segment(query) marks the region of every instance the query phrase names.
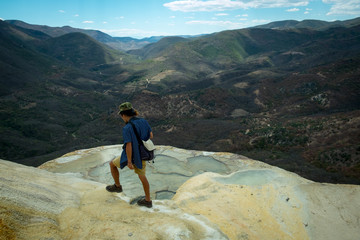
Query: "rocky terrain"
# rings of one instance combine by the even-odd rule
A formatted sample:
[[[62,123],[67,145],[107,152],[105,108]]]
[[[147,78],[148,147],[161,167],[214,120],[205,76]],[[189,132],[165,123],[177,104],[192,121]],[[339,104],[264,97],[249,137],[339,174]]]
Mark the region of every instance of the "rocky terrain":
[[[141,184],[135,174],[127,168],[120,172],[120,181],[124,188],[124,193],[110,193],[105,190],[105,186],[112,183],[108,162],[121,153],[121,145],[113,145],[71,152],[36,168],[0,160],[0,239],[27,239],[170,239],[273,239],[356,240],[360,234],[359,224],[360,214],[360,187],[356,185],[329,184],[314,182],[282,169],[232,153],[195,151],[176,148],[168,146],[157,146],[155,162],[147,167],[147,175],[150,182],[153,201],[153,209],[133,205],[133,200],[143,194]]]

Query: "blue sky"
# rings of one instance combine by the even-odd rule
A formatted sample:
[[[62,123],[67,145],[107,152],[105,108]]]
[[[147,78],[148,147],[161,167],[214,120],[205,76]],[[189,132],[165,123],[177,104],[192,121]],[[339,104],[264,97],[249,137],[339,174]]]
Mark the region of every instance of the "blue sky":
[[[239,29],[281,20],[296,20],[313,19],[329,21],[353,19],[360,16],[360,0],[180,0],[176,1],[168,0],[0,0],[0,18],[4,20],[21,20],[31,24],[47,25],[54,27],[69,26],[77,28],[100,30],[112,36],[128,36],[138,38],[165,35],[193,35],[217,32],[232,29]]]

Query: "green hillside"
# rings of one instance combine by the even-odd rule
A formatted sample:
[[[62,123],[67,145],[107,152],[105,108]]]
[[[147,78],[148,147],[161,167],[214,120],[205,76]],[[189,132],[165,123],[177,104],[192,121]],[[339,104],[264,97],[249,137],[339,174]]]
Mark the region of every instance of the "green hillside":
[[[120,55],[121,54],[117,53],[109,48],[102,45],[98,42],[84,34],[80,33],[68,33],[70,34],[63,35],[59,37],[48,39],[50,40],[45,41],[40,49],[40,51],[46,54],[54,57],[64,62],[69,63],[77,67],[83,67],[87,68],[101,64],[113,62],[117,60],[119,61]]]
[[[42,74],[48,70],[52,64],[52,60],[41,54],[36,51],[34,46],[31,42],[39,41],[48,38],[42,32],[26,31],[20,28],[14,27],[0,20],[0,95],[5,96],[16,90],[19,90],[31,86],[36,82],[39,82],[37,76]]]
[[[146,59],[155,58],[162,55],[167,51],[168,47],[173,45],[179,42],[185,42],[188,40],[187,39],[179,37],[165,37],[158,41],[158,42],[146,45],[146,46],[141,49],[129,51],[129,53],[135,55],[139,56],[143,59]]]
[[[88,146],[89,142],[96,142],[109,132],[100,127],[94,127],[94,125],[101,125],[100,114],[114,106],[114,99],[103,94],[105,84],[101,75],[92,73],[89,68],[112,61],[120,56],[127,56],[126,54],[115,52],[97,42],[85,35],[76,33],[63,36],[59,38],[45,38],[40,34],[27,34],[28,30],[18,28],[1,21],[0,39],[1,43],[0,63],[1,71],[0,79],[1,87],[0,140],[1,150],[1,158],[19,161],[29,165],[36,165],[40,162],[31,158],[50,154],[57,154],[66,152],[70,149],[75,149],[79,146]],[[94,136],[84,137],[89,133]]]

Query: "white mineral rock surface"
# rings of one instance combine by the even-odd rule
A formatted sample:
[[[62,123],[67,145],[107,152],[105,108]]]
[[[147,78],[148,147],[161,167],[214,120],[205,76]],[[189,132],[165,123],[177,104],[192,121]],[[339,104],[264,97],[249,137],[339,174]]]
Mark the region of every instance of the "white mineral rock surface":
[[[337,185],[312,182],[290,172],[236,154],[193,151],[164,146],[157,146],[155,162],[147,165],[147,175],[150,183],[153,202],[153,209],[132,205],[134,199],[143,195],[142,186],[137,176],[127,168],[120,170],[120,181],[123,187],[124,193],[110,193],[105,190],[105,185],[114,183],[107,163],[120,154],[122,145],[116,145],[76,151],[48,162],[37,168],[24,166],[0,159],[0,239],[163,239],[273,239],[356,240],[360,239],[360,185]]]

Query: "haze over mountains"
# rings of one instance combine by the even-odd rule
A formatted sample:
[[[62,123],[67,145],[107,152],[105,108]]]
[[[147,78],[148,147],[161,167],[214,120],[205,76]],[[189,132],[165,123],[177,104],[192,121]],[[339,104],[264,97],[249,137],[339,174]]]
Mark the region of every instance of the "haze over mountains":
[[[29,24],[25,22],[17,20],[7,20],[7,22],[12,24],[26,29],[30,29],[40,31],[52,37],[58,37],[70,33],[76,32],[80,32],[85,34],[91,37],[100,42],[104,43],[109,46],[117,50],[126,51],[134,49],[138,49],[148,44],[156,42],[165,36],[154,36],[146,38],[138,39],[130,37],[113,37],[107,34],[97,30],[91,30],[85,29],[73,28],[69,26],[57,27],[53,27],[38,25]],[[184,37],[194,37],[192,36],[181,36]]]
[[[360,41],[360,18],[348,21],[339,22],[305,21],[283,21],[253,28],[227,31],[192,38],[176,37],[165,37],[154,40],[117,39],[98,31],[73,29],[69,27],[55,28],[33,25],[17,21],[0,21],[0,131],[1,158],[36,166],[61,154],[83,148],[121,143],[121,119],[116,115],[118,103],[129,100],[152,125],[156,143],[192,149],[236,152],[284,168],[316,181],[360,183],[360,113],[359,109]]]

